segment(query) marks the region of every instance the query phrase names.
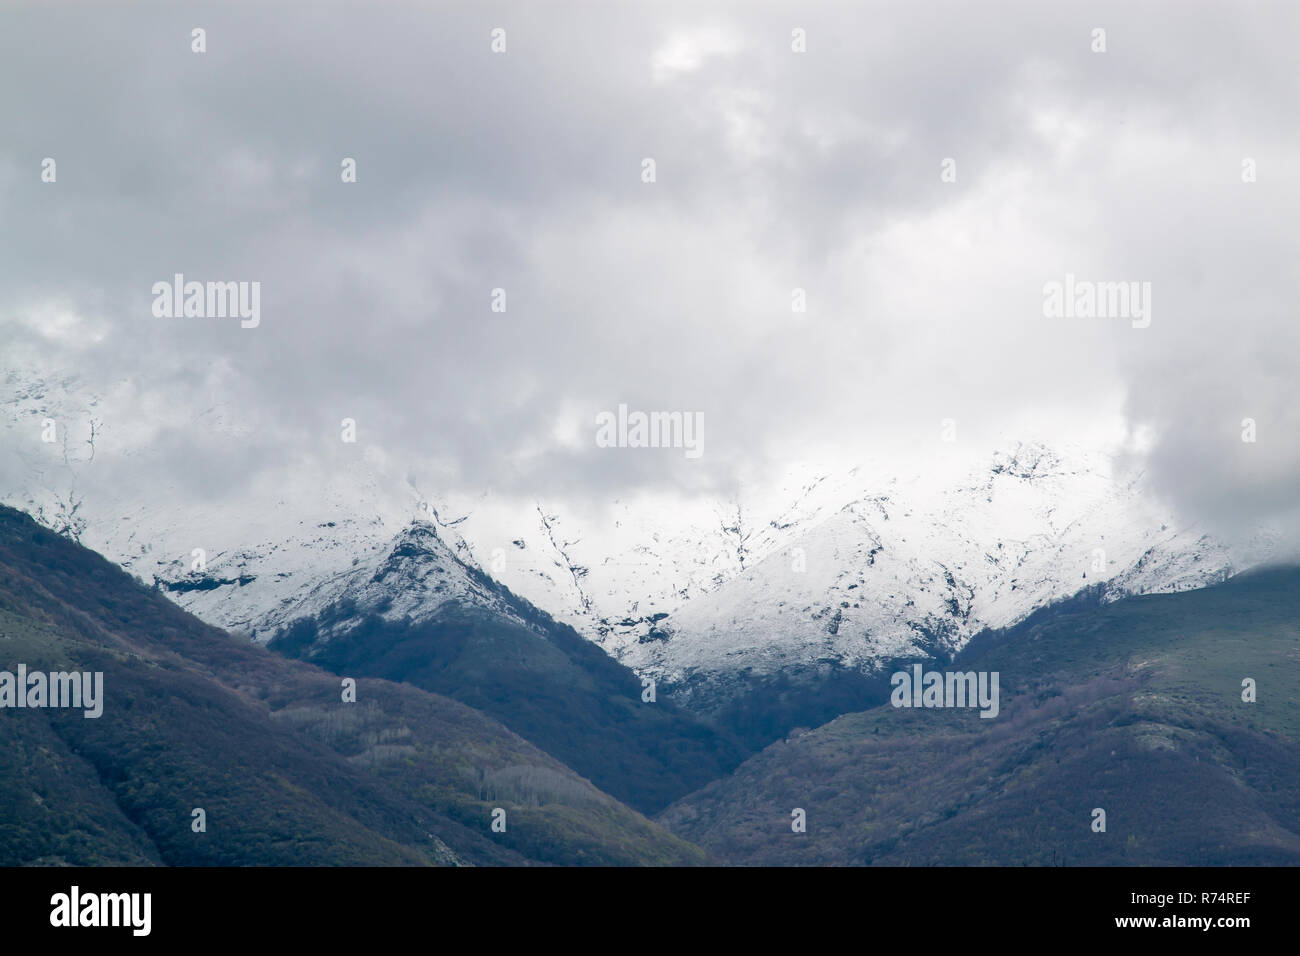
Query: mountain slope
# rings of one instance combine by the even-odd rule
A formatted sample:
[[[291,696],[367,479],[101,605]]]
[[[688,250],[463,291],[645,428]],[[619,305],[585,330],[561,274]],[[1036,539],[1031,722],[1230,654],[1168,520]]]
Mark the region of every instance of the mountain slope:
[[[338,673],[381,677],[445,694],[490,714],[592,780],[606,792],[648,813],[736,767],[745,754],[743,747],[663,699],[647,700],[637,676],[569,628],[556,622],[456,556],[431,523],[418,522],[399,535],[388,548],[362,561],[298,607],[319,607],[314,615],[297,618],[268,643],[272,650],[311,661]]]
[[[703,855],[608,796],[489,717],[454,701],[404,685],[361,679],[355,704],[341,701],[340,679],[309,665],[284,659],[202,623],[99,557],[8,508],[0,508],[0,668],[103,671],[104,713],[94,720],[67,709],[4,709],[7,745],[0,750],[0,856],[2,864],[362,864],[693,863]],[[492,833],[489,825],[493,807],[507,810],[507,832]],[[207,832],[191,830],[191,810],[206,810]]]
[[[1256,571],[1201,590],[1100,604],[1095,593],[1033,616],[1015,628],[976,639],[948,670],[1000,672],[1001,713],[989,720],[968,709],[881,707],[843,717],[770,746],[727,777],[680,801],[661,815],[660,821],[729,862],[756,864],[1155,864],[1300,864],[1300,588],[1300,569]],[[807,812],[807,833],[791,832],[791,811],[798,806]],[[1242,701],[1244,678],[1258,682],[1258,702]],[[1091,831],[1094,808],[1106,810],[1106,832]]]

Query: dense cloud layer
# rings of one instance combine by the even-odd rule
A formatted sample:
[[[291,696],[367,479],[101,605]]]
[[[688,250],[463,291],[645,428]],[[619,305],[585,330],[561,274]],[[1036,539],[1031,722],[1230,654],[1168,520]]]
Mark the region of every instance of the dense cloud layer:
[[[88,389],[112,395],[103,432],[198,498],[228,493],[277,470],[333,469],[355,453],[339,442],[339,421],[352,417],[369,453],[435,487],[600,498],[645,488],[719,494],[793,459],[838,464],[873,457],[911,469],[959,456],[980,457],[1015,436],[1124,448],[1192,518],[1230,529],[1265,520],[1293,525],[1300,483],[1296,300],[1297,10],[1292,4],[904,4],[864,7],[645,5],[220,5],[206,7],[29,5],[7,8],[0,36],[0,340],[4,367],[79,374]],[[597,448],[595,415],[618,407],[703,413],[704,455]],[[151,287],[173,277],[261,282],[261,323],[153,316]],[[1151,282],[1151,326],[1119,318],[1045,318],[1043,285],[1065,279]],[[356,158],[358,182],[340,182],[342,158]],[[956,421],[957,446],[940,443],[942,419]],[[191,28],[206,29],[207,53],[191,52]],[[43,158],[57,160],[57,183],[41,182]],[[807,312],[791,312],[792,289],[806,289]],[[506,29],[506,53],[489,49],[494,27]],[[1240,441],[1244,418],[1256,420],[1257,442]],[[806,30],[807,53],[791,51],[793,29]],[[495,288],[507,290],[506,312],[490,310]],[[656,182],[641,181],[644,158],[656,160]],[[1106,29],[1106,53],[1093,53],[1095,27]]]

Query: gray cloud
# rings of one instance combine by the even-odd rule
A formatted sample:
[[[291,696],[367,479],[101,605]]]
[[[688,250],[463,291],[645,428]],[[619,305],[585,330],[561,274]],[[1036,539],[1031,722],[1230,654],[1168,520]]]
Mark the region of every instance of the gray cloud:
[[[129,382],[117,412],[141,420],[168,408],[167,426],[108,422],[140,436],[139,457],[196,498],[230,492],[276,469],[339,468],[338,421],[355,417],[363,441],[437,482],[531,494],[614,495],[639,486],[714,493],[789,457],[916,461],[933,452],[940,418],[955,417],[970,455],[1029,430],[1049,440],[1090,442],[1117,436],[1191,517],[1229,526],[1290,519],[1300,468],[1295,385],[1296,126],[1295,11],[1289,5],[905,4],[877,7],[514,4],[494,5],[18,6],[0,37],[0,215],[0,342],[8,362],[77,371],[98,390]],[[610,454],[592,442],[597,411],[631,408],[703,411],[706,455]],[[1045,320],[1041,285],[1065,275],[1153,282],[1154,324],[1140,331],[1119,320]],[[191,279],[261,280],[263,323],[153,318],[149,287],[179,271]],[[507,28],[508,54],[489,52],[489,30]],[[339,183],[342,157],[358,159],[359,182]],[[58,184],[38,181],[43,156],[57,158]],[[1259,442],[1240,442],[1240,420],[1258,418]],[[208,53],[190,53],[189,30],[207,29]],[[807,289],[808,313],[790,313],[791,288]],[[808,53],[789,51],[794,26],[808,30]],[[1258,161],[1259,182],[1240,182],[1242,158]],[[1090,52],[1090,30],[1107,29],[1108,52]],[[639,182],[642,158],[657,160],[658,182]],[[943,158],[957,159],[957,183],[939,181]],[[508,312],[489,311],[495,287],[507,289]],[[215,404],[228,432],[205,435]]]

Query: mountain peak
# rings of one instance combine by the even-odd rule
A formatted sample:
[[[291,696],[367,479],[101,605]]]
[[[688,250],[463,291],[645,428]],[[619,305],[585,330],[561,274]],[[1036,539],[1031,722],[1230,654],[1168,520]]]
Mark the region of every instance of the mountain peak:
[[[993,455],[989,469],[993,475],[1004,475],[1029,480],[1063,472],[1066,464],[1056,451],[1040,441],[1030,440],[1016,442],[1007,448],[998,450]]]

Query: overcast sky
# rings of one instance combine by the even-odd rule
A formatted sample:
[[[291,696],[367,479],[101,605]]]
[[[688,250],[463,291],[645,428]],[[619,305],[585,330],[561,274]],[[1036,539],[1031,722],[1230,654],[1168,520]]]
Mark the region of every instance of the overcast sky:
[[[534,1],[508,4],[12,4],[0,10],[0,367],[78,376],[102,395],[105,481],[117,448],[202,501],[288,469],[332,469],[358,452],[339,441],[341,418],[357,420],[358,446],[430,487],[607,498],[647,488],[686,495],[720,494],[795,460],[837,466],[869,457],[915,469],[942,452],[940,421],[955,420],[960,454],[978,458],[1017,436],[1122,449],[1189,518],[1228,528],[1264,520],[1293,527],[1300,488],[1298,229],[1300,214],[1296,3],[904,3],[877,5],[557,4]],[[618,407],[703,413],[703,456],[596,448],[595,416]],[[261,325],[243,330],[237,319],[155,318],[151,287],[179,272],[188,279],[261,282]],[[1151,283],[1150,327],[1119,318],[1046,318],[1043,285],[1065,278]],[[344,157],[357,160],[357,183],[340,182]],[[57,182],[41,182],[43,158],[57,160]],[[807,312],[792,312],[792,289],[806,289]],[[191,51],[193,28],[206,30],[206,53]],[[1246,417],[1257,421],[1257,442],[1240,441]],[[490,310],[494,288],[506,289],[506,312]],[[791,50],[794,29],[806,31],[806,53]],[[643,159],[655,159],[655,182],[642,182]],[[505,29],[505,53],[490,49],[496,27]]]

